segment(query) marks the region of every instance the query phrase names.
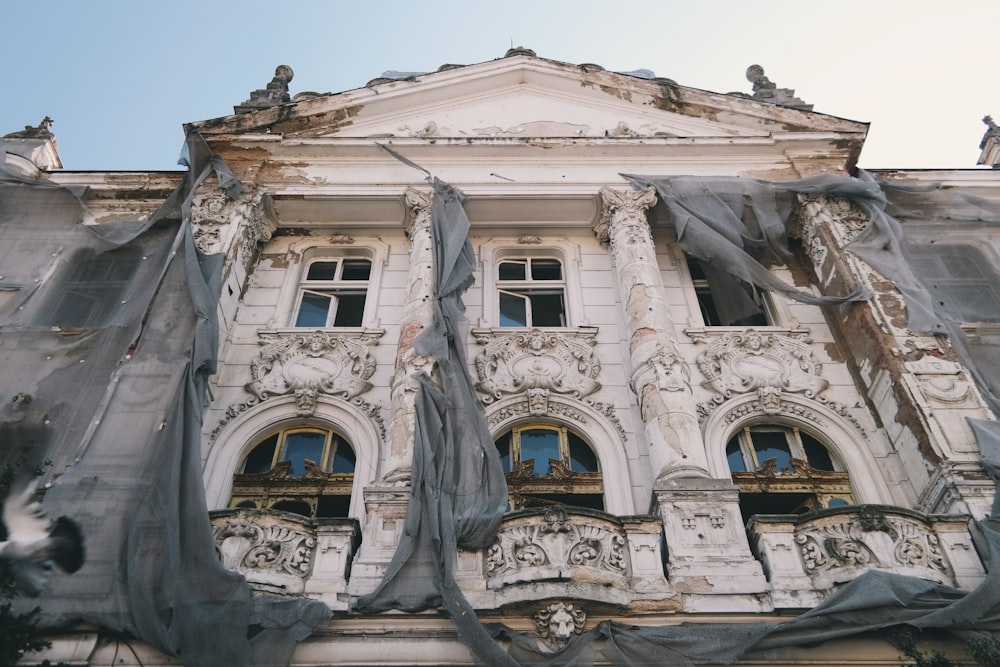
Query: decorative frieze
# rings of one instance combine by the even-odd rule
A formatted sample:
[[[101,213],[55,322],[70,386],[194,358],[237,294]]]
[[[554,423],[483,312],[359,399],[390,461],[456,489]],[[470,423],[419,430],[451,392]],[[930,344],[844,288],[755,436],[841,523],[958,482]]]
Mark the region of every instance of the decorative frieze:
[[[561,509],[552,509],[541,514],[535,513],[512,517],[505,520],[493,544],[486,550],[485,565],[488,588],[496,588],[515,583],[554,580],[567,580],[625,586],[629,575],[629,562],[624,529],[614,521],[579,513],[570,514]]]
[[[332,334],[318,330],[305,333],[261,333],[259,341],[263,348],[257,358],[250,363],[252,380],[244,387],[262,402],[270,396],[294,394],[300,415],[307,416],[314,414],[316,398],[319,393],[353,399],[371,388],[370,378],[374,372],[376,363],[367,350],[369,346],[377,343],[377,337],[369,334],[353,337]]]
[[[527,393],[530,402],[536,402],[549,392],[583,398],[597,391],[601,385],[596,380],[602,368],[593,353],[596,330],[578,330],[574,332],[560,333],[532,329],[525,332],[504,333],[494,330],[478,330],[473,332],[475,339],[484,348],[475,361],[478,378],[476,386],[482,402],[487,405],[506,396]]]

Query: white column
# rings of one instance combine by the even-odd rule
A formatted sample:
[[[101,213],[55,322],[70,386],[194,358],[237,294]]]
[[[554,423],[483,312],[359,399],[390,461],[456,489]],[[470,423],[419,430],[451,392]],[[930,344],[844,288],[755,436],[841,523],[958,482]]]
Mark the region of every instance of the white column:
[[[690,370],[679,354],[674,336],[674,327],[656,259],[656,251],[646,217],[646,211],[656,200],[655,190],[625,191],[602,188],[603,215],[594,231],[602,242],[609,244],[619,283],[627,321],[632,372],[631,384],[638,398],[655,479],[678,477],[707,477],[707,459],[690,385]]]

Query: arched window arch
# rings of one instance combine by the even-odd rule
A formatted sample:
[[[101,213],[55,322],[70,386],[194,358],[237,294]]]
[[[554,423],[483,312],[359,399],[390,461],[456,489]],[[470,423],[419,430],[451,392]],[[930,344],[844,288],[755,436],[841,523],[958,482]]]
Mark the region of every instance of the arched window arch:
[[[603,478],[598,457],[589,444],[579,435],[564,426],[534,423],[515,427],[504,432],[495,440],[507,478],[510,510],[557,505],[570,505],[604,510]]]
[[[230,506],[288,511],[311,517],[346,517],[350,515],[351,494],[357,461],[355,451],[345,437],[330,428],[311,425],[294,425],[268,431],[253,444],[240,463],[233,478]]]
[[[814,435],[797,426],[768,422],[759,422],[745,425],[733,434],[726,446],[726,457],[733,480],[740,490],[740,506],[745,519],[755,514],[794,514],[831,507],[854,504],[855,500],[848,474],[836,455]]]

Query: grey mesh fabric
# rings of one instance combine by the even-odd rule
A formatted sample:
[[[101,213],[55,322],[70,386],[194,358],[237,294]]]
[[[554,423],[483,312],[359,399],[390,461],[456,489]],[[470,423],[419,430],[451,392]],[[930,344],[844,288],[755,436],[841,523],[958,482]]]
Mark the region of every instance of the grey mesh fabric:
[[[470,225],[462,205],[462,193],[435,178],[431,215],[435,283],[433,322],[414,340],[414,352],[433,358],[439,385],[424,373],[416,375],[417,385],[411,497],[399,546],[378,589],[357,601],[356,610],[367,614],[394,608],[412,612],[443,605],[455,622],[460,638],[481,663],[493,665],[515,665],[479,622],[471,606],[453,579],[458,549],[485,549],[495,535],[507,504],[506,484],[498,453],[476,397],[465,356],[465,322],[462,295],[473,282],[474,256],[468,235]]]
[[[189,216],[190,195],[211,172],[233,193],[241,187],[198,134],[190,134],[187,141],[190,168],[176,192],[145,222],[116,222],[95,226],[81,224],[89,216],[76,192],[21,178],[0,178],[0,273],[6,299],[0,302],[0,360],[3,392],[0,410],[1,463],[12,463],[23,453],[29,463],[51,461],[43,507],[51,516],[69,515],[79,522],[86,540],[87,560],[76,575],[55,574],[39,602],[43,627],[61,627],[83,622],[135,637],[191,666],[286,665],[293,645],[284,642],[284,655],[275,655],[275,636],[286,630],[300,638],[302,618],[329,618],[329,610],[319,602],[298,600],[296,614],[271,614],[267,598],[252,601],[243,577],[224,569],[217,559],[205,502],[200,459],[201,421],[207,378],[214,372],[218,348],[216,313],[222,257],[202,255],[194,245]],[[268,644],[252,645],[247,638],[253,612]]]

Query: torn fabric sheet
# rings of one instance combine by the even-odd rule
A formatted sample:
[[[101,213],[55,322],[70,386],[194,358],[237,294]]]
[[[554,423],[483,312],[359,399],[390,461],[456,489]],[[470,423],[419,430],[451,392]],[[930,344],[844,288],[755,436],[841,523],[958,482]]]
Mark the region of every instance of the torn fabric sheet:
[[[435,180],[431,216],[435,280],[433,321],[414,341],[414,351],[433,358],[440,386],[424,373],[414,376],[417,383],[412,486],[402,537],[380,586],[357,602],[356,610],[367,614],[395,608],[412,612],[443,605],[455,622],[461,640],[484,665],[516,665],[477,620],[475,612],[455,583],[454,574],[458,549],[484,549],[495,535],[507,504],[507,489],[499,457],[474,391],[465,357],[464,310],[462,295],[473,282],[474,257],[468,237],[469,226],[461,193],[445,183]]]
[[[0,225],[7,247],[0,259],[6,279],[27,284],[43,272],[50,278],[5,316],[0,343],[5,391],[26,397],[22,402],[0,405],[1,463],[12,463],[26,447],[28,463],[51,460],[51,484],[42,505],[50,515],[69,515],[82,525],[88,557],[78,574],[54,576],[40,599],[42,628],[57,628],[83,622],[138,638],[189,666],[287,664],[295,644],[278,640],[288,632],[301,639],[303,619],[329,618],[329,610],[320,601],[296,600],[295,621],[287,624],[267,600],[255,601],[255,618],[267,647],[247,639],[252,610],[249,588],[242,576],[224,569],[216,555],[205,499],[201,465],[201,423],[207,380],[217,364],[217,304],[222,257],[202,255],[195,247],[190,224],[190,196],[213,169],[232,188],[231,174],[195,132],[186,141],[193,161],[181,185],[148,221],[86,226],[78,197],[67,190],[8,180],[0,182]]]

